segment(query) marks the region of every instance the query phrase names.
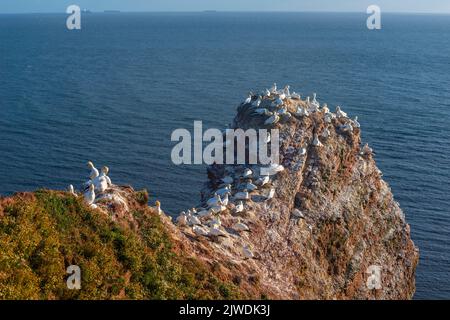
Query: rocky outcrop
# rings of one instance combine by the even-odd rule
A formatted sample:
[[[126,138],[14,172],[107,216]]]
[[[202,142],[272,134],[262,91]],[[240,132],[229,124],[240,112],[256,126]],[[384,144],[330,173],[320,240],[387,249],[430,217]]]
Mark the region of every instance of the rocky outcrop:
[[[66,193],[19,194],[12,198],[0,198],[0,228],[3,232],[0,245],[10,249],[24,235],[39,235],[41,224],[30,223],[40,217],[45,217],[45,234],[52,230],[52,238],[58,238],[57,245],[50,246],[52,252],[72,252],[62,245],[71,235],[81,240],[76,224],[87,225],[85,233],[93,237],[103,228],[95,247],[104,248],[98,261],[112,261],[110,267],[123,282],[98,276],[95,293],[81,295],[65,294],[58,298],[96,297],[101,287],[101,298],[197,298],[344,299],[411,299],[415,289],[415,271],[418,260],[418,251],[411,240],[409,227],[401,210],[375,162],[373,152],[368,146],[362,147],[359,124],[339,109],[334,114],[315,100],[301,100],[299,96],[288,92],[273,90],[240,105],[232,127],[246,129],[253,128],[280,129],[280,163],[283,169],[262,186],[258,182],[260,165],[214,165],[208,168],[208,177],[201,195],[201,204],[184,215],[172,219],[169,213],[159,215],[155,208],[145,208],[148,200],[145,192],[136,192],[130,187],[113,186],[96,200],[97,209],[79,208],[81,201]],[[37,262],[28,262],[20,253],[16,260],[14,251],[4,250],[0,257],[0,266],[8,266],[8,272],[0,272],[0,288],[15,288],[7,275],[21,258],[33,285],[36,280],[32,271]],[[54,268],[53,280],[65,272],[63,260],[77,264],[77,259],[97,272],[100,267],[82,254],[95,255],[91,244],[80,253],[71,253],[70,258],[55,256],[58,266]],[[231,183],[228,205],[207,206],[207,200]],[[46,241],[41,237],[27,247],[26,252],[32,252],[31,261],[40,255],[40,241]],[[249,192],[249,200],[236,199],[250,181],[243,177],[251,178],[257,189]],[[380,270],[379,287],[367,285],[374,266]],[[26,295],[28,285],[15,296],[22,298],[35,297]],[[92,222],[93,217],[109,220],[112,224]],[[24,221],[26,229],[14,227],[15,220]],[[104,234],[115,237],[102,244]],[[131,248],[124,247],[127,239],[133,239]],[[59,285],[49,292],[65,292]],[[186,279],[197,279],[188,282],[196,288],[186,287]],[[110,294],[110,288],[115,286],[122,288]],[[164,253],[164,265],[158,257]],[[44,292],[40,297],[54,296]],[[139,261],[147,261],[144,269]],[[47,261],[43,265],[53,265]]]

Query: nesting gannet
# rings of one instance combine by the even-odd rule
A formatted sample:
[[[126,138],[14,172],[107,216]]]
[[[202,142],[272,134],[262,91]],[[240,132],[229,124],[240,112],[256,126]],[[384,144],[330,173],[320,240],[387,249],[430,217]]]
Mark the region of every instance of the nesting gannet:
[[[314,138],[312,142],[312,145],[318,147],[324,146],[323,145],[320,141],[317,134],[314,134]]]
[[[358,121],[358,116],[355,116],[354,120],[353,121],[353,122],[355,128],[360,128],[360,123]]]
[[[245,98],[244,104],[248,104],[251,103],[252,99],[252,95],[250,93],[246,99]]]
[[[362,155],[369,155],[373,154],[373,149],[369,147],[370,146],[366,143],[362,149],[361,154]]]
[[[253,190],[257,190],[258,187],[254,184],[252,182],[250,178],[249,182],[246,183],[244,188],[248,190],[250,192],[255,191]]]
[[[291,98],[301,100],[301,95],[296,93],[297,92],[293,92],[291,95]]]
[[[286,94],[285,93],[281,93],[279,96],[279,99],[283,100],[282,101],[286,99]]]
[[[194,225],[192,229],[194,233],[200,236],[207,236],[209,232],[210,231],[205,228],[205,227],[197,225]]]
[[[160,215],[163,213],[161,209],[161,205],[160,201],[156,200],[158,201],[155,201],[155,207],[159,216]]]
[[[247,231],[251,230],[250,229],[246,224],[242,223],[240,218],[238,218],[237,224],[236,222],[233,226],[233,230],[234,229],[239,232]]]
[[[270,90],[271,93],[277,93],[277,85],[275,82]]]
[[[225,207],[228,205],[229,201],[229,194],[231,193],[226,193],[224,197],[221,200],[222,206],[226,206]]]
[[[328,114],[330,111],[327,105],[328,104],[324,104],[322,108],[322,110],[324,114]]]
[[[253,173],[253,171],[251,169],[247,168],[244,171],[242,176],[244,177],[242,178],[248,178],[252,177]]]
[[[183,212],[177,217],[176,222],[178,225],[183,226],[187,224],[188,223],[186,214]]]
[[[270,97],[271,95],[271,94],[270,90],[266,89],[265,91],[265,95],[266,97]]]
[[[254,258],[254,254],[253,253],[248,245],[244,245],[246,246],[243,246],[242,251],[243,254],[246,259],[250,259]]]
[[[208,226],[212,227],[213,226],[221,226],[222,224],[221,220],[219,216],[217,216],[213,218],[208,222]]]
[[[90,184],[89,187],[88,191],[84,194],[84,199],[87,205],[93,205],[96,197],[95,192],[95,188],[93,184]]]
[[[244,189],[244,191],[240,192],[239,192],[234,195],[235,199],[242,200],[249,200],[250,198],[250,196],[248,190]]]
[[[92,181],[99,176],[99,172],[97,168],[95,168],[94,164],[90,161],[88,161],[87,165],[90,170],[91,168],[91,171],[89,175],[90,180],[92,180]]]
[[[299,209],[295,208],[292,212],[292,216],[296,218],[304,218],[304,215],[303,214]]]
[[[187,215],[187,221],[189,225],[201,225],[201,223],[200,219],[196,216],[191,215]]]
[[[295,114],[295,115],[300,116],[304,116],[308,117],[309,115],[309,111],[304,108],[300,106],[298,106],[296,111]]]
[[[221,200],[220,196],[216,193],[213,198],[210,198],[207,202],[207,204],[209,207],[219,205],[221,204]]]
[[[288,85],[287,84],[283,90],[283,93],[287,96],[285,97],[289,97],[291,96],[290,91],[290,86]]]
[[[306,148],[302,147],[301,149],[300,147],[299,154],[301,156],[302,156],[306,155],[307,151]]]
[[[223,188],[220,189],[215,192],[215,193],[221,197],[222,197],[226,194],[232,193],[231,192],[232,185],[230,184],[227,185]]]
[[[336,116],[339,118],[346,118],[348,117],[346,113],[341,110],[340,106],[337,106],[336,109]]]
[[[109,168],[105,166],[105,167],[102,168],[101,175],[100,175],[96,178],[95,178],[93,182],[96,190],[97,190],[101,193],[105,192],[111,184],[111,180],[110,179],[107,175],[109,172]]]
[[[279,115],[275,112],[274,114],[267,119],[266,120],[264,123],[264,125],[269,125],[276,124],[280,119]]]
[[[220,230],[220,226],[214,225],[210,228],[208,235],[211,236],[221,236],[225,237],[227,236],[226,232],[221,229]]]
[[[212,210],[210,209],[208,210],[204,209],[206,210],[202,210],[196,214],[198,215],[198,216],[202,218],[204,217],[208,217],[212,216]]]
[[[331,134],[329,129],[327,128],[325,128],[325,131],[324,129],[321,135],[321,137],[327,139],[330,135]]]
[[[272,199],[275,195],[275,189],[273,188],[271,188],[268,193],[266,197],[266,200],[268,200]]]
[[[261,177],[257,180],[257,182],[261,187],[265,185],[270,182],[270,177],[269,175],[265,175]]]
[[[327,123],[331,123],[333,118],[333,114],[329,113],[326,113],[324,116],[324,121]]]
[[[258,99],[252,102],[252,106],[257,107],[259,107],[262,101],[262,97],[260,96],[259,95]]]
[[[225,176],[225,177],[221,179],[223,183],[230,185],[231,184],[234,182],[234,178],[230,176]]]
[[[244,209],[244,205],[242,201],[241,201],[237,203],[234,210],[235,213],[239,213],[243,211]]]
[[[275,175],[280,172],[284,171],[284,166],[279,164],[271,163],[269,166],[264,168],[266,173],[269,175]]]
[[[69,193],[74,196],[77,197],[77,194],[75,193],[73,185],[71,184],[68,189]]]
[[[345,132],[353,132],[353,127],[350,123],[346,123],[340,127],[341,130]]]

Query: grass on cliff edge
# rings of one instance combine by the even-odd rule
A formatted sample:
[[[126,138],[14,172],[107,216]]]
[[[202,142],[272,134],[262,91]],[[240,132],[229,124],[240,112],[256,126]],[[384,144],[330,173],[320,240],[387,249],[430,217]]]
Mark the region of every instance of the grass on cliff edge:
[[[170,237],[163,227],[158,215],[146,208],[134,213],[140,227],[138,231],[114,223],[104,213],[86,208],[81,200],[67,194],[49,191],[38,191],[26,197],[16,197],[0,206],[0,299],[225,299],[238,298],[237,289],[220,281],[201,262],[177,255],[173,250]],[[68,290],[66,283],[66,268],[70,265],[78,265],[81,269],[81,290]]]

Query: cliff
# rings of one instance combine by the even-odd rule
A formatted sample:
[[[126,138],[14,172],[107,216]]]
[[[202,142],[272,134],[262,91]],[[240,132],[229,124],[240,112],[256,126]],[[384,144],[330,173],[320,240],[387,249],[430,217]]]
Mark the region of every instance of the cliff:
[[[202,192],[202,205],[189,212],[186,221],[173,219],[148,205],[145,192],[136,192],[130,187],[113,186],[97,203],[98,209],[89,209],[77,198],[65,192],[41,191],[31,194],[20,194],[0,200],[0,298],[108,298],[180,298],[227,299],[231,298],[310,299],[411,299],[415,289],[415,271],[418,260],[418,251],[411,240],[409,227],[401,210],[376,165],[370,148],[361,146],[360,128],[356,120],[351,120],[340,110],[332,114],[326,106],[319,108],[297,97],[282,98],[283,111],[275,123],[267,124],[267,117],[281,109],[274,101],[280,95],[272,95],[255,104],[256,96],[239,106],[232,128],[275,128],[280,130],[280,162],[284,170],[273,176],[268,184],[259,187],[243,202],[244,210],[237,210],[237,193],[242,191],[242,174],[247,169],[252,169],[255,184],[258,166],[228,165],[215,165],[208,168],[208,179]],[[229,204],[218,211],[207,209],[206,202],[219,189],[224,187],[224,178],[229,176],[233,178]],[[65,268],[73,263],[81,266],[84,287],[78,291],[69,291],[64,284]],[[374,289],[366,284],[372,265],[380,268],[380,288]],[[236,228],[238,222],[249,228],[243,231]],[[200,225],[189,220],[197,215]],[[268,110],[264,113],[255,112],[256,108]],[[272,189],[273,196],[267,197]]]

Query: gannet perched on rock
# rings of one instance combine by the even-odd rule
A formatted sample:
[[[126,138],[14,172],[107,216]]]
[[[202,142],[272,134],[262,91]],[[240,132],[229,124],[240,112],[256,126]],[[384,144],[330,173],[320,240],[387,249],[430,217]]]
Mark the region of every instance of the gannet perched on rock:
[[[186,214],[184,213],[186,212],[183,212],[177,217],[176,222],[177,224],[181,226],[185,226],[188,223]]]
[[[288,85],[287,84],[283,90],[283,94],[284,93],[286,97],[290,97],[291,96],[290,91],[290,86]]]
[[[219,226],[219,228],[222,224],[221,220],[219,216],[217,216],[215,217],[208,222],[208,226],[212,227],[215,226]]]
[[[98,177],[94,179],[93,183],[95,187],[95,189],[99,191],[101,193],[105,192],[111,185],[111,181],[109,177],[107,175],[109,172],[109,168],[105,166],[102,169],[102,173]]]
[[[271,94],[270,90],[266,89],[264,93],[266,97],[270,97],[271,95]]]
[[[255,191],[253,190],[257,190],[258,187],[254,184],[253,184],[251,179],[246,183],[244,188],[248,190],[250,192]]]
[[[90,170],[91,168],[91,171],[89,175],[90,180],[92,181],[99,176],[99,172],[97,168],[96,169],[93,163],[94,162],[88,161],[87,165]]]
[[[295,208],[292,212],[292,216],[296,218],[304,218],[304,215],[303,214],[299,209]]]
[[[367,142],[362,149],[361,154],[362,155],[366,156],[368,155],[372,155],[373,153],[372,147],[371,149],[368,144]]]
[[[194,225],[192,229],[195,234],[201,236],[207,236],[209,234],[209,230],[202,226],[196,225]]]
[[[77,197],[79,196],[75,193],[73,185],[72,184],[70,185],[69,186],[68,190],[70,194],[76,197]]]
[[[301,100],[301,95],[295,92],[294,91],[291,95],[291,98],[299,100]]]
[[[346,123],[340,127],[341,130],[345,132],[353,132],[353,127],[350,123]]]
[[[250,196],[248,190],[244,189],[244,191],[236,193],[234,196],[235,199],[242,200],[249,200],[250,198]]]
[[[231,184],[234,182],[234,178],[230,176],[227,176],[221,179],[223,183],[230,185]]]
[[[341,110],[340,106],[337,106],[336,109],[336,116],[339,118],[348,118],[347,114]]]
[[[318,133],[314,134],[314,138],[312,142],[312,145],[316,147],[322,147],[323,145],[320,141],[317,134]]]
[[[201,210],[201,211],[197,213],[198,217],[205,218],[203,217],[208,217],[212,216],[212,212],[213,213],[211,209],[208,210],[204,209],[206,210]]]
[[[233,229],[239,232],[247,231],[251,230],[250,229],[246,224],[242,223],[240,218],[238,218],[237,224],[236,222],[233,226]]]
[[[328,104],[324,104],[322,108],[322,112],[325,114],[328,114],[330,111],[327,105]]]
[[[271,93],[277,93],[277,85],[275,82],[270,90]]]
[[[258,108],[260,105],[262,101],[262,97],[260,95],[257,100],[252,103],[253,106]]]
[[[246,246],[243,246],[242,251],[243,254],[246,259],[250,259],[254,258],[254,254],[253,253],[248,245],[244,245]]]
[[[358,121],[358,116],[355,116],[354,121],[353,119],[353,124],[355,128],[360,128],[360,123]]]
[[[301,149],[300,147],[299,154],[301,156],[302,156],[306,155],[307,151],[306,148],[302,147]]]
[[[221,197],[222,197],[227,194],[231,193],[231,190],[232,186],[233,185],[229,184],[227,185],[223,188],[220,189],[215,192],[215,193]]]
[[[244,178],[248,178],[252,177],[253,173],[253,171],[251,169],[247,168],[246,168],[243,173],[242,177]]]
[[[275,175],[279,173],[280,172],[284,171],[284,166],[279,164],[271,163],[269,166],[264,168],[266,175]]]
[[[163,211],[161,209],[161,205],[160,201],[157,200],[155,203],[155,207],[157,211],[158,215],[162,215]]]
[[[207,202],[207,204],[209,207],[216,206],[221,204],[221,200],[220,196],[216,193],[215,193],[214,197],[209,199]]]
[[[227,235],[227,233],[221,229],[220,230],[220,226],[214,225],[210,228],[208,235],[211,236],[217,236],[215,237],[221,236],[226,237]]]
[[[201,225],[201,221],[200,220],[197,216],[193,216],[192,214],[188,214],[187,217],[187,221],[189,225]]]
[[[244,206],[242,201],[241,201],[237,203],[234,210],[235,213],[239,213],[243,211],[244,210]]]
[[[269,125],[276,124],[280,119],[279,115],[276,112],[264,122],[264,125]]]
[[[225,193],[225,195],[221,200],[222,207],[223,206],[227,207],[226,206],[228,205],[229,201],[229,194],[231,194],[231,192],[227,192],[229,193]]]
[[[266,197],[266,200],[268,200],[272,199],[275,195],[275,189],[273,188],[271,188],[268,193]]]
[[[252,95],[250,93],[247,98],[244,100],[243,104],[247,104],[251,103],[252,99]]]
[[[304,108],[300,106],[298,106],[296,111],[295,114],[295,115],[304,117],[303,116],[307,117],[309,116],[309,112]]]
[[[84,194],[84,199],[86,204],[92,207],[96,206],[94,204],[94,202],[96,197],[95,192],[95,188],[93,184],[90,184],[89,187],[88,191],[85,193]]]
[[[257,180],[258,185],[262,187],[263,186],[270,182],[270,177],[269,175],[265,175],[261,177]]]

